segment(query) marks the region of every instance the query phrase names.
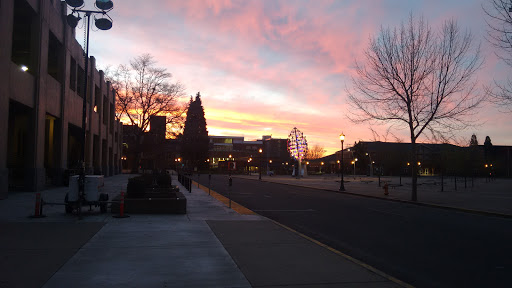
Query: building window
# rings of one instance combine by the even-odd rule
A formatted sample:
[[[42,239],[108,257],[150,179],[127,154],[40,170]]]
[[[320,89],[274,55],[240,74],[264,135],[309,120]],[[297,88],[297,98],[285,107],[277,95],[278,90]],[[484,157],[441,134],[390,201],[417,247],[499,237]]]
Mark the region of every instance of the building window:
[[[107,125],[108,114],[108,110],[109,104],[107,97],[104,96],[103,99],[103,124]]]
[[[62,64],[63,46],[62,44],[50,30],[49,34],[48,49],[48,61],[47,66],[48,74],[60,83],[62,83],[61,81],[63,73],[62,72],[62,68],[61,62]]]
[[[36,42],[32,39],[37,39],[37,35],[38,31],[35,24],[37,21],[37,15],[27,1],[23,0],[14,0],[14,6],[12,40],[12,46],[11,61],[21,66],[25,66],[28,70],[25,70],[29,73],[34,74],[35,70],[36,56],[34,44]]]
[[[72,56],[70,60],[70,64],[69,81],[70,81],[69,86],[72,91],[76,91],[77,83],[77,71],[76,62]]]
[[[109,121],[110,123],[110,127],[109,131],[111,135],[114,128],[114,120],[115,116],[114,118],[115,109],[113,103],[110,103],[110,119],[109,117],[110,121]]]
[[[97,86],[95,86],[95,94],[94,92],[95,97],[94,100],[95,98],[94,104],[95,112],[98,112],[100,108],[101,101],[101,97],[102,97],[100,88]]]
[[[83,67],[78,66],[77,71],[77,87],[76,91],[78,95],[79,96],[83,98],[84,96],[84,88],[85,74],[84,69],[81,68]]]

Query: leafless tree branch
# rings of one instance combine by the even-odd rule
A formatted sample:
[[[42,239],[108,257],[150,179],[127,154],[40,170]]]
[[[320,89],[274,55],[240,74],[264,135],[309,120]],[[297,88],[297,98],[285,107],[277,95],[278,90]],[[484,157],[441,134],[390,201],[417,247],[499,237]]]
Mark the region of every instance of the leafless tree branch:
[[[172,76],[165,68],[156,67],[156,62],[150,54],[143,54],[131,60],[129,65],[119,65],[114,71],[106,70],[106,77],[111,83],[117,97],[116,113],[122,118],[127,119],[133,125],[137,125],[141,133],[148,129],[150,117],[154,115],[167,116],[168,131],[167,136],[173,136],[182,129],[186,107],[180,104],[178,100],[184,96],[184,87],[180,82],[170,83]]]
[[[512,13],[508,10],[512,8],[512,2],[509,0],[489,0],[481,6],[486,17],[487,28],[487,41],[493,45],[495,49],[495,54],[509,66],[512,67]],[[486,87],[486,91],[490,97],[491,101],[495,103],[504,112],[512,112],[512,80],[509,78],[502,83],[495,81],[494,87]]]
[[[353,89],[347,91],[352,109],[351,120],[357,123],[363,122],[384,123],[397,128],[408,128],[415,158],[416,140],[423,135],[435,140],[453,139],[454,131],[461,130],[475,124],[476,118],[472,116],[485,98],[485,94],[479,94],[476,88],[475,74],[482,64],[479,45],[474,45],[472,33],[461,31],[454,19],[445,22],[439,32],[435,33],[423,18],[415,19],[412,15],[396,29],[382,28],[377,36],[371,39],[369,47],[365,50],[365,63],[355,62],[355,75],[352,79]],[[413,173],[413,201],[416,196],[415,173]]]

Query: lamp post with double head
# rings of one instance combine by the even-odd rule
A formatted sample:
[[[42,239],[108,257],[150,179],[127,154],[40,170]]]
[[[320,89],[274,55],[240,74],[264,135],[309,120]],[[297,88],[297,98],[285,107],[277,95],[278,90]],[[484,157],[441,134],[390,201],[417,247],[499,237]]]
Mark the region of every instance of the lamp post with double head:
[[[341,174],[341,178],[339,191],[345,191],[344,183],[344,179],[343,162],[343,145],[345,138],[345,136],[342,132],[339,137],[341,144],[341,161],[340,166]]]
[[[84,199],[85,193],[85,173],[86,165],[85,161],[86,137],[87,90],[88,86],[89,48],[90,15],[94,14],[101,14],[100,18],[95,18],[95,26],[101,30],[109,30],[112,26],[112,20],[107,13],[113,9],[113,2],[110,0],[95,0],[95,7],[99,10],[84,10],[84,0],[66,0],[66,4],[71,7],[72,12],[66,18],[68,25],[74,29],[82,18],[81,15],[86,18],[86,25],[85,29],[86,33],[84,49],[84,62],[85,67],[84,72],[83,92],[82,113],[82,134],[81,165],[78,181],[79,195],[79,199],[80,203]],[[78,214],[81,218],[81,203],[78,206]]]

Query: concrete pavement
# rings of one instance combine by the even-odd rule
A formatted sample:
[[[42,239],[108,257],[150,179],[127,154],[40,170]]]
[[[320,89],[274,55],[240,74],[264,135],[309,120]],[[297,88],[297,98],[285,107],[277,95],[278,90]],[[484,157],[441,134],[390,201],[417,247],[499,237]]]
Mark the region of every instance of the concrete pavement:
[[[33,213],[35,193],[11,193],[8,199],[0,200],[0,228],[2,232],[0,239],[0,287],[222,287],[398,287],[407,285],[383,273],[284,227],[254,213],[239,213],[230,208],[195,185],[190,193],[180,186],[187,199],[188,211],[187,215],[135,215],[121,219],[113,218],[110,213],[101,214],[97,207],[90,211],[84,206],[84,217],[81,221],[74,215],[65,214],[63,206],[44,206],[45,218],[28,218]],[[105,178],[104,191],[112,198],[125,188],[129,174]],[[62,187],[43,191],[43,199],[48,202],[62,202],[67,189]]]

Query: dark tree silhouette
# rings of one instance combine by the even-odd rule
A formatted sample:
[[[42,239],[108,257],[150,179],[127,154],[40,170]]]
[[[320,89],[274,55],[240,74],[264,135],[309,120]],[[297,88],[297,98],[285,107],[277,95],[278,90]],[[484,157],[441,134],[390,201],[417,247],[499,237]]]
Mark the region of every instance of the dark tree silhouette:
[[[355,63],[356,74],[353,78],[354,91],[348,91],[352,112],[351,121],[359,122],[385,123],[397,128],[407,128],[410,134],[412,163],[417,163],[416,142],[421,135],[437,140],[447,141],[454,136],[452,131],[466,129],[471,123],[470,116],[483,100],[483,96],[475,95],[475,86],[474,75],[481,65],[479,47],[474,47],[472,34],[461,32],[454,20],[446,21],[437,35],[422,18],[415,20],[412,15],[398,29],[382,28],[378,36],[370,40],[369,46],[365,53],[366,64]],[[412,165],[412,201],[417,201],[417,167]]]
[[[478,146],[479,145],[477,137],[475,134],[472,134],[469,145],[470,147],[474,146]]]
[[[119,118],[127,119],[131,125],[138,125],[141,134],[147,130],[151,116],[166,116],[167,121],[167,125],[173,128],[181,128],[183,121],[184,108],[179,103],[179,99],[184,96],[184,86],[178,82],[173,83],[169,80],[173,77],[165,68],[157,67],[157,63],[150,54],[143,54],[136,57],[130,61],[130,65],[120,65],[114,70],[106,69],[105,73],[107,80],[112,82],[112,86],[116,94],[116,113]]]
[[[493,159],[493,145],[489,136],[486,136],[484,143],[484,151],[485,159],[486,163],[492,163]]]
[[[105,69],[106,79],[111,82],[116,95],[116,116],[129,123],[136,128],[132,130],[136,138],[135,147],[130,147],[135,153],[134,166],[138,166],[142,145],[142,137],[149,127],[151,116],[166,116],[166,135],[172,137],[177,135],[172,131],[178,130],[182,127],[184,119],[184,106],[179,103],[179,99],[184,96],[184,88],[179,82],[171,83],[172,74],[168,72],[166,68],[157,67],[157,63],[150,54],[143,54],[131,60],[129,65],[120,65],[116,68],[112,70],[109,68]]]
[[[200,169],[205,167],[207,165],[206,161],[208,157],[209,140],[208,137],[207,125],[202,104],[200,92],[196,94],[195,100],[191,97],[187,113],[182,139],[182,155],[186,165],[190,168],[196,168]]]

